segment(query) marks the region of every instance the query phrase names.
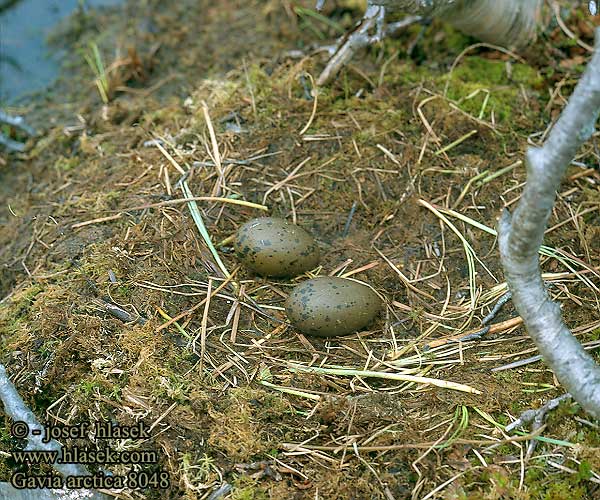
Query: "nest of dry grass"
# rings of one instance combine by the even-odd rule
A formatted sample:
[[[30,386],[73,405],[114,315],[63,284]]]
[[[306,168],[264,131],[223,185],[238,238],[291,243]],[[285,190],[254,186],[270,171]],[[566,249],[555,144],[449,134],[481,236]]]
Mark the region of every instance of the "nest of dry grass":
[[[416,30],[358,61],[328,89],[313,89],[311,76],[320,62],[315,58],[242,61],[224,78],[200,81],[186,99],[154,101],[146,94],[119,98],[103,108],[96,101],[87,105],[86,126],[67,137],[57,128],[20,164],[45,179],[42,188],[25,196],[3,193],[17,219],[2,228],[2,354],[15,382],[39,416],[53,422],[110,421],[125,425],[142,420],[154,433],[150,442],[111,442],[112,447],[159,450],[160,462],[147,467],[169,471],[171,489],[117,492],[120,498],[426,498],[568,498],[592,498],[598,494],[599,430],[574,404],[563,404],[541,431],[510,434],[504,428],[522,412],[562,393],[560,387],[542,363],[509,303],[485,320],[505,291],[493,229],[500,210],[517,202],[525,177],[521,162],[527,142],[541,142],[574,77],[569,71],[551,77],[536,59],[520,60],[481,47],[461,53],[468,40],[440,67],[417,65],[409,58],[397,58],[402,45],[421,36]],[[563,185],[542,255],[543,274],[574,332],[591,350],[599,346],[598,284],[599,158],[593,141],[581,152]],[[369,331],[330,340],[307,338],[289,327],[282,305],[294,283],[318,275],[351,276],[369,283],[387,300],[385,310]],[[233,257],[230,238],[247,219],[265,213],[286,217],[315,234],[324,255],[320,267],[294,280],[268,280],[251,275]],[[283,31],[297,29],[291,21],[314,22],[275,8],[266,13],[280,20]],[[560,32],[537,47],[550,53]],[[24,174],[15,174],[15,191],[27,187]],[[116,465],[110,471],[123,475],[130,466]],[[2,446],[9,451],[15,443],[3,436]],[[531,439],[539,446],[527,452]]]

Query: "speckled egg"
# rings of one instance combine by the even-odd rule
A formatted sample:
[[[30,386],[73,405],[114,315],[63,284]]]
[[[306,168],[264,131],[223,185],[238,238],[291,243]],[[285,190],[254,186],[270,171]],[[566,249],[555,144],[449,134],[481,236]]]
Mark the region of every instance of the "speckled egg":
[[[381,309],[382,302],[378,295],[369,287],[352,280],[335,277],[318,277],[304,282],[295,287],[288,298],[285,306],[287,315],[292,325],[304,334],[325,337],[346,335],[362,329],[369,325]]]
[[[244,265],[252,271],[263,276],[276,277],[293,277],[315,268],[318,264],[320,256],[319,248],[313,237],[305,230],[280,218],[264,217],[251,220],[240,227],[235,237],[234,246],[237,256]]]

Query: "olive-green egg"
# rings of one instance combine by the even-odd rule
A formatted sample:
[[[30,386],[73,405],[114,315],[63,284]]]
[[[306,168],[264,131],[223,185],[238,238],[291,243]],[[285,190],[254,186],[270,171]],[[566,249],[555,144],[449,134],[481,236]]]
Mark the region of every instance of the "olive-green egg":
[[[369,287],[352,280],[334,277],[318,277],[301,283],[293,289],[286,302],[285,308],[288,317],[292,325],[304,334],[325,337],[345,335],[361,330],[370,324],[381,309],[382,302],[378,295]]]
[[[318,264],[320,256],[319,248],[313,237],[305,230],[280,218],[264,217],[250,220],[238,229],[234,242],[234,248],[239,259],[246,267],[258,274],[271,277],[293,277],[315,268]]]

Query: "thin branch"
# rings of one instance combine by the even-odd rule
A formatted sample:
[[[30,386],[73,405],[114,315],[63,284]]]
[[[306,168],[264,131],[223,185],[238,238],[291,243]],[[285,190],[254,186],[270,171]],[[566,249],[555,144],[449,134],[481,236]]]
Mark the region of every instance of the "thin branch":
[[[544,405],[537,409],[530,409],[522,412],[519,418],[505,427],[506,432],[510,432],[518,427],[525,427],[531,424],[531,432],[536,432],[544,426],[546,415],[557,408],[561,401],[573,399],[569,393],[566,393],[545,403]],[[537,440],[533,439],[528,444],[526,456],[527,461],[532,455],[538,442]]]
[[[4,365],[0,363],[0,399],[4,406],[5,413],[14,422],[24,422],[27,427],[21,426],[28,430],[26,437],[28,443],[25,450],[57,451],[62,457],[62,446],[56,441],[42,442],[45,435],[44,429],[30,408],[24,402],[13,383],[9,379]],[[91,475],[85,466],[75,463],[61,463],[57,460],[52,466],[58,472],[64,476],[78,476]],[[64,490],[64,496],[60,489],[55,492],[45,492],[43,498],[59,500],[76,497],[71,496],[72,490]],[[0,497],[5,498],[17,498],[18,490],[14,490],[8,484],[0,483]],[[101,493],[88,490],[80,490],[81,494],[78,498],[88,498],[94,500],[104,500],[108,498]],[[26,493],[22,498],[41,499],[42,493],[34,490],[29,492],[29,497]]]
[[[36,132],[34,128],[27,124],[26,120],[21,116],[16,116],[10,115],[0,110],[0,121],[7,124],[20,129],[27,134],[31,136],[35,136]]]
[[[369,45],[377,43],[387,36],[390,36],[401,29],[423,20],[422,16],[409,16],[398,22],[392,23],[383,27],[384,9],[377,6],[369,6],[364,16],[352,32],[340,41],[337,49],[329,61],[317,80],[317,85],[323,85],[333,79],[343,66],[347,64],[356,51]],[[375,27],[377,32],[371,36],[370,31]]]
[[[540,18],[542,0],[427,0],[369,0],[367,5],[376,5],[384,7],[388,12],[399,11],[430,17],[437,17],[451,24],[456,28],[483,41],[507,46],[518,47],[526,45],[535,36],[536,28]]]
[[[543,284],[539,263],[538,253],[561,180],[580,146],[593,134],[600,109],[600,27],[596,31],[596,50],[583,75],[542,148],[529,148],[527,152],[527,182],[522,196],[513,216],[505,208],[498,225],[500,254],[507,282],[513,295],[513,303],[546,363],[550,366],[560,382],[579,404],[596,418],[600,418],[600,368],[571,333],[564,323],[559,306],[550,299]]]
[[[451,24],[458,29],[485,42],[513,47],[524,46],[534,38],[540,18],[541,0],[428,0],[368,0],[366,13],[350,33],[338,41],[337,48],[317,81],[317,85],[323,85],[332,80],[342,67],[348,63],[356,51],[377,42],[410,25],[431,17],[438,17]],[[399,21],[385,26],[384,22],[385,12],[401,11],[413,14]],[[317,9],[323,8],[324,0],[318,0]],[[369,33],[375,27],[375,35]]]
[[[5,123],[11,126],[19,129],[31,136],[37,135],[35,129],[26,123],[25,119],[21,116],[16,116],[10,115],[0,110],[0,123]],[[0,144],[6,147],[9,151],[22,152],[25,150],[25,144],[14,140],[1,133],[0,134]]]
[[[15,422],[25,422],[29,429],[27,437],[28,443],[26,450],[62,451],[62,447],[57,441],[53,440],[47,443],[42,442],[44,435],[44,428],[38,421],[34,414],[24,402],[13,383],[9,379],[4,365],[0,364],[0,398],[4,406],[6,414]],[[58,472],[64,475],[85,475],[90,473],[81,464],[61,464],[57,463],[55,467]],[[37,435],[32,431],[39,431],[42,433]]]

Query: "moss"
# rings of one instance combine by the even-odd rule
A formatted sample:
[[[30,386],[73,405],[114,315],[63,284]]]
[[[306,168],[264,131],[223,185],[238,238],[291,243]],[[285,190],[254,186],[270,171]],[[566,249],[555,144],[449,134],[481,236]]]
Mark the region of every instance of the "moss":
[[[459,53],[472,43],[473,38],[453,28],[450,24],[446,23],[442,23],[440,26],[440,32],[444,32],[444,37],[443,41],[446,49],[452,52]]]
[[[244,476],[237,476],[234,481],[232,486],[231,497],[232,500],[266,500],[269,498],[263,489],[259,487],[258,482],[251,478]]]
[[[10,424],[7,423],[8,417],[2,416],[2,420],[0,420],[0,450],[4,451],[14,449],[14,439],[9,432]],[[0,456],[0,477],[10,477],[14,471],[13,466],[9,462],[9,457],[3,453]]]
[[[27,342],[30,337],[30,333],[31,329],[29,315],[32,305],[44,290],[40,284],[35,284],[17,291],[12,295],[7,305],[0,306],[0,331],[2,334],[2,340],[1,349],[11,351],[14,347]]]
[[[219,470],[213,458],[204,453],[199,456],[189,452],[183,453],[180,457],[180,471],[184,479],[185,483],[193,487],[200,489],[204,488],[208,484],[219,482]]]
[[[126,299],[130,298],[133,291],[132,287],[127,285],[119,285],[116,289],[114,298],[117,299],[117,298]]]
[[[438,66],[426,62],[420,65],[401,60],[387,66],[383,82],[393,88],[411,86],[421,83],[434,87],[440,93],[446,93],[448,98],[458,103],[460,108],[472,115],[490,120],[493,112],[496,122],[507,124],[514,115],[525,111],[522,88],[528,93],[535,93],[543,87],[544,79],[540,72],[525,63],[511,63],[509,73],[506,62],[473,55],[461,59],[456,67],[450,72],[441,72]],[[361,103],[354,99],[349,102],[361,108]]]
[[[165,368],[155,375],[150,382],[152,387],[152,395],[158,400],[162,400],[166,399],[177,402],[183,403],[187,401],[190,388],[189,381],[175,371]]]
[[[93,374],[83,380],[74,388],[75,398],[88,399],[93,397],[98,394],[112,401],[120,402],[121,398],[122,389],[121,385],[124,381],[119,379],[118,383],[113,383],[112,381],[104,379],[101,375]]]
[[[483,85],[497,86],[495,85],[522,84],[532,88],[538,88],[544,82],[541,76],[534,68],[522,63],[512,63],[509,76],[506,62],[502,61],[488,59],[476,56],[472,56],[461,61],[455,68],[452,74],[453,77],[464,81],[478,82]]]
[[[504,62],[466,53],[451,75],[448,68],[471,39],[436,21],[418,41],[417,54],[406,58],[404,50],[422,29],[415,25],[395,39],[359,52],[335,82],[319,90],[318,107],[308,134],[339,135],[338,140],[306,141],[297,135],[311,115],[312,104],[297,76],[303,70],[317,76],[323,61],[316,57],[299,61],[273,57],[273,45],[265,58],[249,56],[245,65],[236,51],[227,61],[226,76],[206,66],[206,45],[199,51],[185,43],[186,29],[196,42],[211,30],[211,17],[228,12],[203,1],[177,3],[176,30],[162,46],[149,87],[182,68],[174,63],[187,59],[193,67],[192,77],[165,84],[163,102],[153,101],[163,87],[143,99],[134,94],[118,96],[105,121],[94,94],[92,107],[83,110],[89,135],[67,138],[60,129],[39,142],[30,169],[43,168],[39,192],[28,192],[31,203],[16,212],[42,219],[46,205],[61,225],[110,214],[104,211],[168,199],[158,170],[144,174],[148,166],[168,165],[157,149],[140,147],[149,131],[173,141],[186,162],[207,159],[203,142],[207,132],[201,102],[207,102],[223,158],[245,159],[264,153],[278,153],[241,167],[227,166],[227,188],[240,199],[261,201],[266,190],[288,175],[305,157],[311,160],[288,185],[299,206],[298,221],[309,223],[328,250],[324,258],[323,274],[350,258],[354,268],[381,258],[372,252],[373,237],[394,263],[412,276],[415,267],[444,298],[446,275],[453,291],[464,289],[464,276],[457,273],[464,260],[451,233],[444,237],[452,266],[437,275],[422,249],[439,240],[437,220],[414,203],[413,194],[428,200],[443,200],[491,162],[502,163],[527,142],[517,128],[539,130],[544,107],[541,77],[528,65],[513,64],[510,76]],[[345,465],[337,468],[303,455],[289,456],[282,443],[331,444],[353,434],[380,446],[438,440],[441,423],[458,405],[455,394],[439,389],[392,394],[386,381],[369,381],[369,395],[359,394],[348,379],[290,374],[287,361],[310,362],[311,354],[328,355],[327,363],[362,366],[362,340],[384,358],[390,351],[389,334],[343,339],[331,349],[310,338],[314,353],[291,332],[245,308],[241,309],[236,343],[229,342],[233,297],[226,288],[210,302],[203,370],[199,369],[197,352],[171,327],[158,333],[157,306],[173,317],[199,303],[213,267],[184,205],[133,213],[130,217],[65,234],[54,244],[50,222],[37,235],[50,249],[35,243],[26,262],[35,273],[52,275],[61,261],[65,273],[0,308],[0,317],[10,321],[10,345],[25,354],[6,359],[15,360],[14,374],[40,369],[52,358],[42,399],[26,393],[40,414],[68,390],[69,407],[79,420],[99,409],[119,422],[135,416],[150,425],[161,416],[160,431],[151,445],[165,451],[160,466],[169,471],[174,486],[164,497],[190,498],[209,493],[206,486],[222,479],[233,485],[232,498],[314,498],[316,488],[322,498],[386,498],[373,471],[397,498],[408,498],[419,480],[427,492],[454,475],[452,457],[462,449],[455,445],[439,458],[424,457],[420,476],[410,468],[420,451],[391,449],[384,454],[360,453],[371,469],[350,453],[328,454]],[[563,474],[540,460],[528,465],[524,488],[519,489],[519,465],[505,459],[515,455],[514,443],[490,449],[488,470],[475,469],[447,486],[448,498],[495,500],[557,498],[566,491],[587,492],[590,465],[596,466],[599,433],[588,426],[579,426],[571,416],[577,407],[567,405],[550,418],[546,436],[581,443],[581,466],[565,461],[577,474]],[[552,395],[523,393],[522,382],[541,385],[552,381],[549,370],[514,370],[487,375],[473,365],[484,354],[500,359],[531,346],[525,341],[495,343],[465,353],[464,363],[454,365],[450,375],[433,363],[431,376],[461,380],[486,390],[480,406],[501,424]],[[415,300],[381,265],[363,272],[364,277],[391,299],[411,305],[410,313],[401,312],[395,334],[401,345],[418,338],[430,324],[423,312],[436,312],[441,305]],[[479,125],[452,108],[454,103],[477,118],[487,97],[483,118],[509,125],[490,133],[480,128],[477,136],[451,150],[452,166],[437,155],[416,108],[432,94],[443,95],[447,83],[452,104],[438,98],[421,109],[444,146]],[[488,226],[504,204],[497,196],[523,180],[521,169],[485,185],[473,190],[472,203],[486,208],[478,214]],[[247,208],[201,204],[211,236],[219,242],[254,214]],[[286,319],[278,308],[292,283],[264,283],[248,279],[245,294],[278,319]],[[234,465],[269,460],[279,453],[310,480],[279,468],[283,482],[249,471],[237,477]],[[144,327],[123,324],[95,306],[95,297],[106,295],[150,318]],[[323,396],[317,407],[311,400],[252,387],[264,365],[270,369],[275,383],[316,391]],[[195,195],[210,193],[215,181],[214,168],[197,168],[188,179]],[[192,339],[202,328],[202,308],[180,321]],[[271,212],[290,216],[290,203],[275,192],[267,199]],[[231,112],[239,116],[246,133],[229,132],[220,119]],[[347,238],[339,237],[359,188],[362,195]],[[500,271],[493,256],[482,251],[477,236],[466,233],[493,273]],[[23,249],[31,243],[31,226],[18,218]],[[259,2],[240,2],[239,14],[266,7]],[[230,270],[236,265],[225,244],[218,249]],[[593,185],[581,189],[581,200],[597,199]],[[90,71],[79,60],[87,85],[80,85],[90,95]],[[244,49],[261,52],[254,39],[244,38]],[[592,311],[583,308],[578,323],[593,321]],[[536,453],[548,454],[555,445],[540,442]],[[119,116],[134,116],[143,127],[133,127]],[[110,54],[109,38],[97,38],[105,54]],[[399,165],[377,148],[378,143],[394,153]],[[221,25],[208,46],[221,45]],[[145,280],[166,288],[155,291],[141,286]],[[465,438],[485,431],[469,425]],[[380,85],[381,65],[397,53],[386,68]],[[592,249],[598,233],[585,233]],[[109,269],[118,277],[118,284],[108,282]],[[494,285],[478,275],[483,290]],[[584,220],[591,228],[596,221],[589,213]],[[579,256],[584,254],[572,240],[567,240]],[[424,360],[434,359],[435,350],[423,354]],[[471,452],[466,461],[480,466]],[[209,7],[193,18],[197,6]],[[160,22],[172,9],[151,20]],[[458,299],[452,293],[449,305],[455,306]],[[552,237],[565,235],[561,226]],[[76,269],[66,264],[78,259]]]
[[[556,472],[556,469],[549,467],[546,463],[547,458],[541,457],[534,457],[531,464],[526,470],[524,483],[529,496],[533,500],[564,500],[562,499],[586,500],[592,498],[590,486],[593,484],[587,481],[591,475],[591,465],[585,460],[581,460],[580,464],[565,463],[566,466],[577,469],[576,474],[565,474]],[[548,474],[549,470],[553,473]]]
[[[67,158],[67,157],[61,156],[56,160],[54,164],[54,168],[59,171],[66,172],[71,170],[75,168],[79,165],[80,161],[78,157]]]
[[[511,75],[507,71],[507,66],[505,62],[486,59],[474,56],[465,59],[450,73],[441,79],[448,84],[448,97],[458,102],[461,108],[468,113],[480,118],[491,119],[492,113],[496,120],[505,123],[509,122],[516,111],[522,112],[524,107],[523,98],[520,88],[521,85],[530,90],[539,88],[543,81],[541,75],[531,67],[520,63],[511,64]]]
[[[389,64],[384,76],[384,84],[392,86],[417,84],[425,80],[429,80],[439,75],[439,71],[433,70],[426,64],[421,65],[417,65],[411,62],[400,60],[395,64]]]
[[[546,500],[581,500],[589,498],[584,487],[580,485],[575,485],[570,481],[567,480],[563,481],[554,481],[549,484],[547,489],[543,492],[543,496],[540,497]]]
[[[8,303],[8,306],[0,307],[0,322],[5,321],[17,320],[26,314],[37,296],[43,291],[43,287],[39,284],[36,283],[13,293]]]
[[[95,391],[100,389],[103,385],[97,380],[83,380],[75,389],[75,391],[85,398],[92,396],[95,392]]]
[[[585,472],[572,475],[568,474],[554,474],[549,476],[543,465],[529,464],[525,471],[524,488],[521,488],[519,478],[503,467],[496,465],[490,465],[479,473],[467,473],[467,479],[471,485],[467,491],[457,491],[457,498],[490,500],[586,500],[591,498],[591,493],[585,482]],[[483,483],[481,487],[474,486],[478,483]],[[535,458],[533,462],[540,462]]]
[[[280,418],[274,418],[270,421],[281,421],[280,414],[287,407],[277,404],[277,398],[268,395],[263,391],[258,391],[247,388],[241,388],[230,391],[226,399],[219,403],[215,403],[209,411],[210,415],[217,424],[211,428],[208,440],[209,444],[222,451],[231,462],[246,462],[261,454],[267,454],[271,448],[263,429],[264,420],[268,419],[274,414]]]
[[[503,382],[511,382],[511,383],[515,381],[515,375],[513,371],[508,370],[504,370],[504,371],[495,372],[493,373],[493,377],[497,380]]]
[[[247,83],[250,88],[248,89],[254,97],[256,99],[261,100],[265,100],[270,97],[275,86],[273,81],[271,81],[271,77],[257,64],[252,64],[247,70]]]

